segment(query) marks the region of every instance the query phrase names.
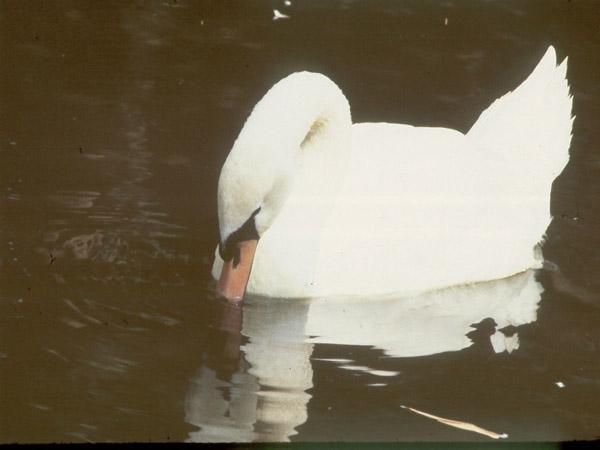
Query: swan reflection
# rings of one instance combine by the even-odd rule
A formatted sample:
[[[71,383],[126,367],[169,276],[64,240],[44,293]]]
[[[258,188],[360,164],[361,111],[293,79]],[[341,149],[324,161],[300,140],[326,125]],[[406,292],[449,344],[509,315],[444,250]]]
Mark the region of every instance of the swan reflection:
[[[306,335],[315,336],[310,342],[351,345],[369,345],[383,350],[386,355],[396,357],[410,357],[431,355],[448,351],[456,351],[470,346],[473,342],[465,335],[474,328],[470,326],[491,317],[496,323],[496,331],[511,325],[516,326],[536,321],[537,308],[543,289],[535,277],[535,272],[530,270],[502,280],[450,288],[401,299],[381,299],[374,303],[358,299],[354,301],[344,300],[318,299],[311,301],[306,328]],[[501,332],[497,331],[493,341],[498,343]],[[500,342],[493,347],[500,350]]]
[[[458,287],[423,294],[409,298],[318,298],[306,300],[289,300],[252,297],[246,299],[243,308],[223,303],[216,312],[209,346],[202,365],[192,382],[185,401],[186,421],[200,429],[189,433],[188,441],[197,442],[240,441],[287,441],[307,419],[307,406],[311,396],[307,391],[312,387],[313,371],[310,358],[315,344],[364,345],[381,349],[387,357],[417,357],[464,349],[473,343],[466,335],[473,330],[473,325],[489,317],[495,322],[495,331],[490,337],[491,347],[497,352],[518,350],[518,334],[506,335],[500,330],[509,326],[515,327],[535,321],[543,287],[535,278],[535,271],[530,270],[502,280]],[[348,360],[330,360],[341,364],[340,368],[368,372],[385,382],[398,373],[360,366]]]
[[[185,400],[185,417],[187,422],[202,428],[189,434],[188,441],[199,442],[285,441],[295,434],[295,428],[307,420],[307,405],[311,396],[305,391],[312,387],[312,369],[310,361],[313,344],[306,342],[304,331],[308,302],[286,302],[274,300],[277,306],[265,310],[267,303],[250,301],[243,307],[243,321],[241,308],[224,303],[215,315],[215,321],[208,351],[204,356],[204,363],[192,383]]]

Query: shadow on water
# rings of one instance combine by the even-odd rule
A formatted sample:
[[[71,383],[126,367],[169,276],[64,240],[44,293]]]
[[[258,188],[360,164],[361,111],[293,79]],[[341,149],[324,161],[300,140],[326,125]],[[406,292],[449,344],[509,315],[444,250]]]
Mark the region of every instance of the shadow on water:
[[[590,439],[600,436],[598,343],[600,339],[599,174],[599,10],[596,2],[384,2],[198,2],[160,0],[138,3],[106,2],[1,2],[0,22],[0,410],[0,442],[364,440],[391,441],[485,441],[488,437],[452,428],[402,409],[401,404],[510,435],[508,441]],[[322,71],[338,82],[351,101],[354,121],[388,121],[468,130],[477,114],[523,79],[550,43],[556,46],[560,58],[568,54],[575,116],[570,164],[553,185],[552,210],[555,217],[544,245],[547,269],[479,285],[457,287],[412,298],[277,300],[250,297],[240,309],[214,299],[210,269],[217,236],[216,187],[220,167],[251,107],[273,82],[295,70]],[[292,18],[272,21],[274,7]]]

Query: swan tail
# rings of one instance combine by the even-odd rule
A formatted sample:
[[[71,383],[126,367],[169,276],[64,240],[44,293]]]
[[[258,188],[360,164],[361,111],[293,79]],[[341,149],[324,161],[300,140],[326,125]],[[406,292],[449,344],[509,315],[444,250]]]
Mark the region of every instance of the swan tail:
[[[468,134],[479,150],[494,153],[514,168],[522,168],[543,185],[550,184],[555,177],[559,175],[568,161],[573,119],[571,115],[572,107],[572,97],[566,75],[567,69],[567,57],[557,66],[555,48],[550,46],[530,76],[519,86],[496,101],[482,113]]]

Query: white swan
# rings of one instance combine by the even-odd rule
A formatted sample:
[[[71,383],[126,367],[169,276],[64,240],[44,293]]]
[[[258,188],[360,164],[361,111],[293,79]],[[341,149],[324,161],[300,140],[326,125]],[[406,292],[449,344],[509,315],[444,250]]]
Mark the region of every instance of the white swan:
[[[479,118],[466,135],[455,130],[384,123],[351,124],[349,103],[338,87],[324,75],[306,72],[295,73],[276,83],[256,105],[240,133],[222,169],[218,189],[220,240],[212,273],[219,280],[218,291],[229,299],[240,299],[245,291],[268,296],[297,297],[344,295],[412,294],[441,287],[501,278],[540,265],[533,253],[551,220],[550,195],[552,182],[568,162],[572,123],[566,59],[557,67],[555,49],[550,46],[533,72],[519,87],[493,103]]]

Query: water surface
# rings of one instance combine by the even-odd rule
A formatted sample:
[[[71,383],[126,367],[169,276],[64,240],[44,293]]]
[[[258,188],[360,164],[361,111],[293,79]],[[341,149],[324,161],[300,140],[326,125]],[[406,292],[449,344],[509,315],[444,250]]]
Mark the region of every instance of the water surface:
[[[600,202],[600,89],[596,79],[600,68],[600,9],[595,1],[494,2],[410,1],[255,2],[192,2],[177,0],[140,2],[24,2],[0,1],[0,259],[0,442],[355,440],[490,440],[484,436],[451,428],[400,408],[404,405],[508,434],[511,441],[589,439],[600,436],[600,366],[598,359],[600,336]],[[350,100],[354,121],[388,121],[468,130],[482,110],[525,78],[551,43],[561,58],[568,55],[575,116],[570,162],[553,187],[552,211],[555,216],[544,247],[547,269],[479,285],[455,288],[410,299],[320,299],[292,302],[252,297],[239,309],[215,299],[209,273],[217,237],[216,186],[220,168],[250,108],[275,81],[295,70],[322,71],[337,82]],[[292,18],[272,21],[273,7]]]

